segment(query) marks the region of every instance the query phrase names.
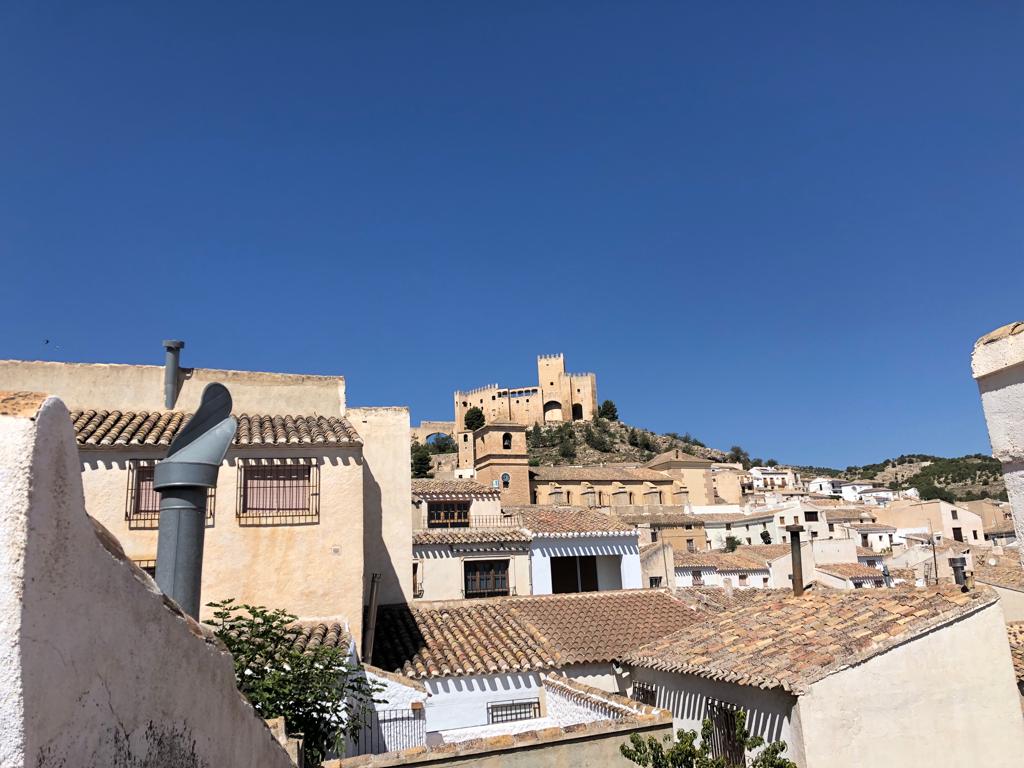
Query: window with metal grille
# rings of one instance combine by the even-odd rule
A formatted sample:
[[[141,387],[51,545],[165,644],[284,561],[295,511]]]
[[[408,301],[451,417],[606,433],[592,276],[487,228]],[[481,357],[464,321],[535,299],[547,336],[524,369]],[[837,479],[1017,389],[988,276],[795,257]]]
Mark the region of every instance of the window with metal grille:
[[[493,702],[487,704],[488,724],[493,724],[540,718],[540,706],[539,699],[524,699]]]
[[[292,525],[315,524],[319,522],[319,466],[314,458],[290,458],[286,459],[246,459],[238,461],[238,500],[236,516],[240,525],[246,526],[263,525]]]
[[[649,579],[650,588],[660,588],[662,585],[663,577],[659,576],[650,576]]]
[[[442,528],[469,527],[470,501],[459,501],[457,502],[428,502],[428,517],[427,522],[428,528]]]
[[[746,762],[745,750],[737,735],[736,722],[736,709],[733,705],[712,701],[708,701],[706,716],[712,723],[712,732],[709,747],[710,756],[714,758],[724,758],[726,765],[731,766],[744,766]]]
[[[160,497],[153,487],[153,475],[156,459],[137,459],[128,461],[128,484],[126,498],[125,516],[129,529],[157,529],[159,525],[159,505]],[[213,526],[216,489],[210,488],[207,495],[206,523],[207,527]]]
[[[510,595],[508,573],[510,561],[506,560],[481,560],[465,561],[464,566],[464,597],[471,598],[502,596]]]
[[[631,694],[633,700],[645,705],[656,706],[656,689],[652,683],[638,681],[634,683]]]

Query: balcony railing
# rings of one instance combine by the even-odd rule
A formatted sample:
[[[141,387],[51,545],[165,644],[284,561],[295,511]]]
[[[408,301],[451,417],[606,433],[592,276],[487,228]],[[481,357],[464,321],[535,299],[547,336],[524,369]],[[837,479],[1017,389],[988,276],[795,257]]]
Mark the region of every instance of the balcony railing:
[[[523,519],[521,515],[470,515],[468,519],[458,520],[451,519],[445,520],[431,520],[426,512],[420,517],[420,529],[476,528],[514,528],[523,526]]]

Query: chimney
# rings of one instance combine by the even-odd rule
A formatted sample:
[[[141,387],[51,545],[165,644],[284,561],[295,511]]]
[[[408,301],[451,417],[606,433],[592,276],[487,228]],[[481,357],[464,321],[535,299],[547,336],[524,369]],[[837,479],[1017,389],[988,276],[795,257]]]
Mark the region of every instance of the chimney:
[[[790,534],[791,544],[792,573],[793,591],[795,596],[799,596],[803,594],[804,590],[802,566],[802,557],[800,535],[805,529],[800,525],[789,525],[784,529]]]
[[[164,391],[165,407],[169,410],[173,409],[177,398],[180,376],[180,350],[185,346],[185,342],[180,340],[164,340],[162,343],[165,349],[165,362]]]
[[[962,556],[949,557],[949,563],[953,571],[955,583],[965,592],[970,590],[967,583],[966,572],[966,558]]]

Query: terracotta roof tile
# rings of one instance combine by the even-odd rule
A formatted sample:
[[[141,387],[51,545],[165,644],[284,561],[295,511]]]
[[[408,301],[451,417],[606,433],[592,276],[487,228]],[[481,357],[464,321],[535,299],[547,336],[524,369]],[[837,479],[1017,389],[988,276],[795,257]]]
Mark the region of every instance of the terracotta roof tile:
[[[980,589],[964,594],[955,587],[933,587],[924,589],[904,588],[881,590],[811,590],[798,597],[790,595],[773,602],[764,601],[719,612],[639,649],[623,659],[634,665],[766,688],[781,688],[801,694],[812,683],[840,669],[862,661],[950,621],[997,602],[992,590]]]
[[[310,650],[321,646],[334,647],[348,652],[351,642],[351,637],[344,625],[338,621],[300,621],[295,625],[299,631],[294,643],[294,647],[300,650]]]
[[[825,573],[839,578],[857,581],[866,580],[882,580],[884,577],[880,570],[862,563],[833,563],[831,564],[816,565],[816,569]]]
[[[133,412],[129,411],[79,410],[70,413],[77,443],[82,447],[99,448],[130,446],[167,446],[192,417],[191,413],[176,411]],[[237,417],[238,427],[232,443],[235,447],[250,447],[266,445],[360,445],[363,441],[348,421],[342,417],[248,415],[244,414]]]
[[[896,527],[880,523],[859,522],[857,523],[846,523],[847,526],[859,532],[863,532],[868,533],[872,532],[885,533],[897,531]]]
[[[440,479],[412,479],[412,494],[424,498],[442,498],[446,497],[473,498],[483,497],[490,498],[500,498],[500,492],[496,489],[487,487],[473,480],[463,479],[444,480]]]
[[[438,528],[414,531],[413,536],[413,545],[426,546],[431,545],[489,544],[495,543],[529,543],[532,539],[530,533],[518,527],[499,527],[497,528]]]
[[[973,560],[975,580],[997,586],[1024,591],[1024,569],[1016,557],[995,555],[983,550],[974,552]],[[988,560],[995,560],[996,565],[990,565]]]
[[[734,571],[767,570],[767,566],[763,559],[749,556],[740,549],[730,553],[719,550],[689,552],[680,550],[674,551],[674,564],[676,568],[687,569],[711,568],[720,571]]]
[[[665,473],[646,468],[595,466],[579,467],[569,466],[531,467],[530,472],[532,477],[541,482],[577,481],[626,482],[650,481],[655,482],[672,482],[672,478]]]
[[[378,623],[373,664],[417,678],[485,674],[552,668],[568,664],[611,661],[642,645],[675,631],[701,615],[662,590],[626,590],[576,594],[502,598],[458,603],[454,605],[382,606]]]
[[[1012,622],[1007,624],[1007,632],[1015,674],[1019,684],[1024,682],[1024,622]]]
[[[612,515],[584,507],[568,506],[531,505],[503,507],[503,512],[521,516],[524,528],[535,535],[623,535],[635,532],[635,527],[624,522]]]

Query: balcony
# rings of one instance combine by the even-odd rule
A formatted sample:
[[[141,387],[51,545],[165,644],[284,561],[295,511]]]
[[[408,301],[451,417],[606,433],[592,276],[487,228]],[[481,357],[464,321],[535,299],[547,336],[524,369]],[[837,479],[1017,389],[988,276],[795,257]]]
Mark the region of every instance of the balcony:
[[[505,528],[517,528],[523,526],[523,519],[521,515],[475,515],[471,514],[463,516],[455,515],[449,515],[439,516],[429,512],[421,514],[418,530],[435,529],[446,529],[469,528],[482,529]]]

